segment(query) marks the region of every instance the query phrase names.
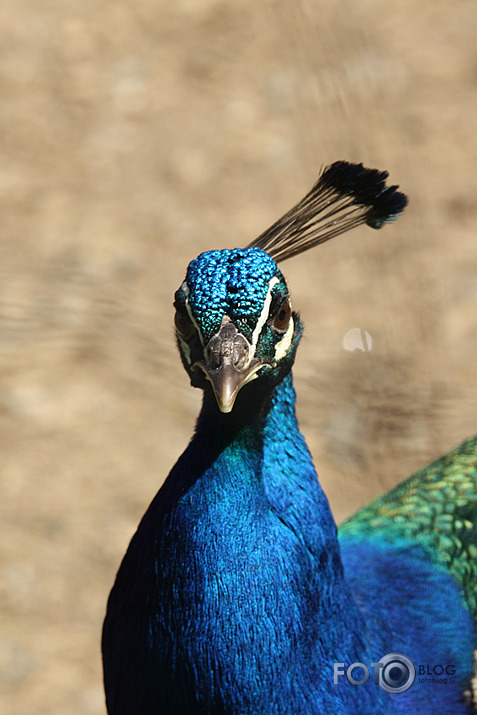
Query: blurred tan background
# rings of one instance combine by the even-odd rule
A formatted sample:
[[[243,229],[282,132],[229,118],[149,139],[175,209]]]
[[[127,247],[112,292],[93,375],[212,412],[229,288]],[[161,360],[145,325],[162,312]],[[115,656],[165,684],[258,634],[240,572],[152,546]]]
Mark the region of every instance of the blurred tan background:
[[[5,0],[0,7],[0,193],[2,230],[0,272],[1,582],[0,711],[6,715],[104,715],[99,644],[106,599],[120,560],[142,514],[191,434],[201,395],[189,388],[174,347],[171,301],[189,261],[202,250],[246,244],[309,190],[321,166],[342,158],[386,169],[410,196],[411,205],[400,221],[376,233],[364,227],[284,264],[295,306],[301,310],[307,329],[295,370],[301,422],[338,520],[477,430],[477,258],[475,229],[477,222],[477,4],[468,0],[358,0],[227,0],[110,0],[69,3],[58,0]],[[372,336],[372,350],[345,351],[342,340],[353,327]]]

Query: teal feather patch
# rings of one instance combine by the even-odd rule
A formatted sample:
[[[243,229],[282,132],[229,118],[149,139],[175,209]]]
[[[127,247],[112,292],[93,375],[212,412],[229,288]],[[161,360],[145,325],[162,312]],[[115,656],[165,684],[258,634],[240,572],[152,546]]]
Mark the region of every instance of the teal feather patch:
[[[477,440],[473,437],[440,459],[420,470],[392,491],[374,500],[344,523],[340,528],[340,536],[364,538],[379,533],[383,542],[392,543],[399,537],[421,544],[436,562],[444,566],[452,575],[460,586],[471,611],[477,616]]]

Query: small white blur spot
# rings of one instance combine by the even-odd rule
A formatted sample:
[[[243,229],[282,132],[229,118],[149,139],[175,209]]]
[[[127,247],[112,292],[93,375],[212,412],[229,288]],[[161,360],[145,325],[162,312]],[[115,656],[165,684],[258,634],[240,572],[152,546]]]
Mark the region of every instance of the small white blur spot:
[[[353,328],[346,333],[343,339],[343,346],[345,350],[352,351],[358,349],[362,351],[370,351],[372,348],[372,337],[366,330],[362,331],[360,328]]]

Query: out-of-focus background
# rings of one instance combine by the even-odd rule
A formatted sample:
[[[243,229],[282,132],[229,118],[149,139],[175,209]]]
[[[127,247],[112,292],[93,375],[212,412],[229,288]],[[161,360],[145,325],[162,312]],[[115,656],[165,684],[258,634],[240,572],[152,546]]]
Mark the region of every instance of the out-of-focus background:
[[[202,250],[245,245],[309,190],[321,166],[342,158],[386,169],[410,196],[410,207],[398,222],[377,233],[363,227],[283,265],[296,308],[300,309],[307,329],[295,370],[301,422],[338,520],[477,430],[477,193],[477,5],[469,0],[399,0],[340,0],[228,0],[110,0],[67,3],[57,0],[7,0],[0,6],[0,200],[1,204],[0,283],[1,572],[0,711],[6,715],[104,715],[99,646],[105,603],[116,569],[140,517],[191,435],[201,396],[189,387],[174,348],[171,301],[189,261]]]

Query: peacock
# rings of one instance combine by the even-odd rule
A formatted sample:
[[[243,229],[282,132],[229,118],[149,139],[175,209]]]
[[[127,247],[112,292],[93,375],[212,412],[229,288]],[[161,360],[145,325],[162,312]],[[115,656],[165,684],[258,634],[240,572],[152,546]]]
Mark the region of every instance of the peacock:
[[[109,715],[342,715],[470,713],[473,652],[476,646],[477,580],[477,439],[471,439],[358,512],[337,529],[296,417],[292,369],[303,328],[299,315],[292,307],[288,288],[278,263],[363,223],[377,229],[399,216],[408,201],[396,186],[386,186],[388,173],[339,160],[325,169],[306,197],[247,247],[204,252],[191,262],[175,297],[175,329],[180,358],[193,386],[203,390],[203,400],[194,435],[144,515],[124,557],[109,598],[102,639],[106,702]]]

